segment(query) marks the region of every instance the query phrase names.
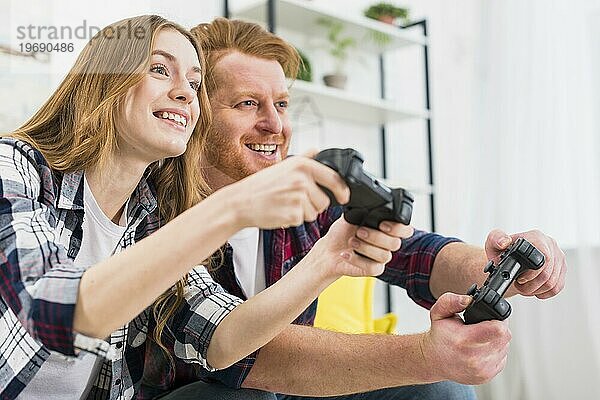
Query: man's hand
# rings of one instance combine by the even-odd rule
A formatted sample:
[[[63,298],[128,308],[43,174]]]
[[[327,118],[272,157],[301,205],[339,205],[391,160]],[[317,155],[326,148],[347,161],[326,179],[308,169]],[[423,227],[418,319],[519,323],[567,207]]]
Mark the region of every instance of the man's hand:
[[[465,384],[475,385],[482,384],[490,380],[503,370],[506,363],[511,334],[509,330],[507,321],[486,321],[471,325],[465,325],[457,313],[462,312],[470,303],[472,297],[465,295],[460,295],[448,292],[440,297],[430,310],[431,329],[422,336],[421,349],[425,361],[434,375],[431,381],[442,380],[450,380]]]
[[[523,273],[514,283],[514,289],[520,294],[526,296],[535,296],[541,299],[546,299],[555,296],[564,288],[565,282],[565,277],[567,268],[565,255],[559,247],[554,239],[537,230],[508,235],[502,231],[497,229],[490,232],[485,243],[485,249],[488,259],[495,260],[517,238],[522,237],[526,239],[545,255],[545,262],[543,267],[537,270],[529,270]]]

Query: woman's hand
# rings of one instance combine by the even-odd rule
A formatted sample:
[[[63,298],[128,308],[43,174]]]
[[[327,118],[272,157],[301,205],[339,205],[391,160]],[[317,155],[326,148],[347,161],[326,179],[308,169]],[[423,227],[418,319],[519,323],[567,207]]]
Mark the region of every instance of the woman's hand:
[[[349,189],[336,171],[310,158],[302,156],[296,156],[287,159],[273,166],[266,168],[219,191],[226,192],[233,201],[234,207],[238,215],[237,220],[241,228],[253,226],[265,229],[271,229],[283,227],[297,226],[306,221],[314,221],[329,205],[331,201],[319,185],[327,188],[332,192],[340,204],[344,204],[349,201],[350,193]]]
[[[385,265],[392,259],[392,252],[398,250],[401,245],[401,239],[409,237],[413,234],[414,228],[397,223],[383,222],[382,226],[390,227],[388,232],[352,225],[341,218],[332,224],[327,234],[317,242],[313,248],[301,262],[317,266],[325,276],[334,280],[343,275],[354,276],[377,276],[384,272]]]

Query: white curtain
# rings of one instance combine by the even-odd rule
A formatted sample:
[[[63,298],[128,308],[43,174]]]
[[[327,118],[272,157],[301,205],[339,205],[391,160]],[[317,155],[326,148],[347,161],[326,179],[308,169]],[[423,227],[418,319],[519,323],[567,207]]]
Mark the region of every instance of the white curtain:
[[[455,146],[451,137],[444,137],[444,120],[436,120],[442,160],[459,159],[465,176],[453,176],[452,165],[440,166],[438,177],[445,188],[453,187],[465,206],[440,202],[442,229],[452,234],[458,226],[465,237],[479,243],[492,227],[500,227],[510,232],[536,227],[552,235],[566,251],[569,265],[566,289],[556,298],[546,301],[528,298],[514,298],[511,325],[513,337],[508,366],[493,382],[480,388],[480,399],[599,399],[600,394],[600,306],[600,127],[598,114],[600,101],[600,2],[584,0],[496,0],[479,4],[476,9],[481,14],[478,23],[470,29],[477,35],[470,41],[472,76],[467,87],[471,94],[471,101],[453,105],[451,95],[438,91],[438,107],[447,107],[470,120],[461,149]],[[444,67],[437,58],[437,79],[441,81]]]
[[[427,17],[429,27],[434,146],[435,183],[438,231],[446,235],[456,236],[482,246],[488,231],[497,227],[512,232],[537,228],[555,237],[567,254],[569,268],[566,289],[556,298],[544,301],[533,298],[512,298],[513,313],[509,321],[513,335],[508,364],[505,371],[488,384],[478,388],[480,400],[505,400],[600,399],[600,325],[600,117],[600,2],[595,0],[462,0],[405,0],[394,3],[410,7],[413,17]],[[411,88],[421,89],[420,68],[408,66],[415,55],[404,50],[388,56],[388,95],[412,102]],[[412,304],[398,289],[393,296],[394,310],[399,316],[399,333],[427,330],[428,314]],[[403,165],[392,170],[417,172],[423,152],[416,152],[415,160],[402,156]],[[418,136],[410,129],[400,147],[409,146]]]

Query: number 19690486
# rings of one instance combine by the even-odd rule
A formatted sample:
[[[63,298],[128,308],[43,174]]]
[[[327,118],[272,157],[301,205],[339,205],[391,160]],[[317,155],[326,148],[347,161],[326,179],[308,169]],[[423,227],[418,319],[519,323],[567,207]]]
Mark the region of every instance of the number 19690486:
[[[74,43],[34,43],[26,42],[19,44],[20,51],[24,53],[35,53],[42,52],[40,53],[63,52],[74,52]]]

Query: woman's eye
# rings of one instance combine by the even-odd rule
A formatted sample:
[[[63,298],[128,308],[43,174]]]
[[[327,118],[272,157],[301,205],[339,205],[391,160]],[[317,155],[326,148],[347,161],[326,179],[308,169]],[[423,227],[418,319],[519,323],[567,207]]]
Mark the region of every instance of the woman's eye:
[[[196,91],[200,90],[201,84],[200,82],[196,80],[192,80],[191,82],[190,80],[190,87],[195,91]]]
[[[161,64],[155,64],[151,66],[150,71],[153,72],[158,73],[162,75],[168,76],[168,72],[167,67]]]

